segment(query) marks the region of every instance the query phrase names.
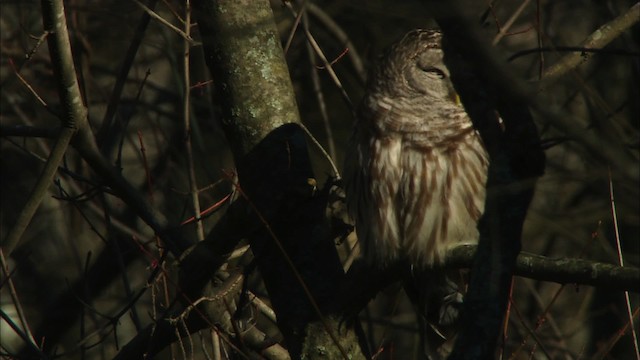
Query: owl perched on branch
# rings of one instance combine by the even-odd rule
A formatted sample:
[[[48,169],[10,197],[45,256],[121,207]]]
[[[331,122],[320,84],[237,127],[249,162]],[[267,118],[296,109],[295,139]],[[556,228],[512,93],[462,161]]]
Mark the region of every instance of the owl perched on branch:
[[[440,358],[444,351],[439,347],[446,339],[441,337],[435,349],[429,340],[429,329],[438,327],[437,336],[441,335],[441,326],[448,327],[455,322],[462,296],[457,287],[444,273],[431,271],[433,266],[443,261],[447,250],[459,244],[478,242],[479,235],[476,225],[484,209],[488,163],[488,154],[465,109],[459,100],[450,78],[450,73],[443,61],[442,34],[435,30],[413,30],[388,50],[373,68],[346,156],[344,177],[348,208],[356,223],[356,231],[364,257],[370,264],[379,268],[400,264],[411,269],[411,276],[405,280],[405,289],[417,307],[422,326],[423,345],[429,358]]]
[[[388,50],[375,66],[370,76],[346,157],[344,177],[348,208],[356,222],[356,231],[365,259],[373,265],[384,266],[401,260],[419,268],[428,268],[442,261],[447,250],[462,243],[477,243],[478,235],[476,224],[484,209],[488,156],[480,137],[458,98],[450,78],[450,72],[443,62],[442,35],[438,30],[415,30],[410,32]]]

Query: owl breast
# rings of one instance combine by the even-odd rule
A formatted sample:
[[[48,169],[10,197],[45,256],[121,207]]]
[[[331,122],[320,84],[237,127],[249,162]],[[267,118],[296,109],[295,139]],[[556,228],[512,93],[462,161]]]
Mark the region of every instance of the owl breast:
[[[403,113],[401,117],[394,113],[393,108],[387,108],[384,101],[379,106],[369,106],[370,115],[363,111],[363,116],[372,116],[380,121],[358,121],[352,141],[345,170],[345,181],[349,208],[356,221],[356,229],[362,252],[369,263],[381,265],[405,258],[415,265],[429,267],[442,261],[447,250],[460,244],[477,242],[478,234],[476,224],[484,208],[486,178],[488,162],[487,154],[479,137],[462,108],[450,109],[440,106],[438,111],[448,113],[433,117],[434,121],[412,119],[414,114]]]
[[[387,51],[373,67],[367,86],[366,96],[360,106],[358,118],[346,157],[344,176],[348,207],[356,223],[356,230],[364,257],[378,266],[403,259],[414,265],[428,267],[441,262],[448,249],[462,243],[473,243],[478,241],[477,222],[484,208],[488,158],[486,151],[464,108],[458,101],[441,46],[442,34],[436,30],[415,30],[407,34]]]

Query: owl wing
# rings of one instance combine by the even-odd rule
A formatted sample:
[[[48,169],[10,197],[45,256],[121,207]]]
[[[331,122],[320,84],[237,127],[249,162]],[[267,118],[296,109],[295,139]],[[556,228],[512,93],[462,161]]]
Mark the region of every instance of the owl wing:
[[[400,232],[397,199],[401,174],[401,158],[402,138],[398,133],[381,132],[377,125],[385,122],[385,118],[395,113],[384,107],[368,106],[365,100],[359,112],[359,116],[347,151],[344,172],[345,186],[349,211],[356,224],[356,230],[361,248],[366,260],[379,266],[389,263],[399,256],[400,240]]]

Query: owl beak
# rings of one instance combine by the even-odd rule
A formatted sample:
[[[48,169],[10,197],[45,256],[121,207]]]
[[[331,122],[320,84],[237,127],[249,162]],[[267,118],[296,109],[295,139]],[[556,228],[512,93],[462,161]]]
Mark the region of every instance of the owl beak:
[[[459,106],[463,104],[462,103],[460,97],[456,91],[452,88],[450,91],[449,96],[452,101],[457,105]]]

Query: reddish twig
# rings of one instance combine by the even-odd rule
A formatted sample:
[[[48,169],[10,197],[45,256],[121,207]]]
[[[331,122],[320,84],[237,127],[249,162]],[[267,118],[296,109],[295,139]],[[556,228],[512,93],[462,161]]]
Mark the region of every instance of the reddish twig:
[[[345,48],[333,61],[329,62],[329,65],[333,66],[336,63],[349,52],[349,48]],[[323,70],[327,68],[327,66],[321,65],[315,65],[316,69],[321,70]]]

